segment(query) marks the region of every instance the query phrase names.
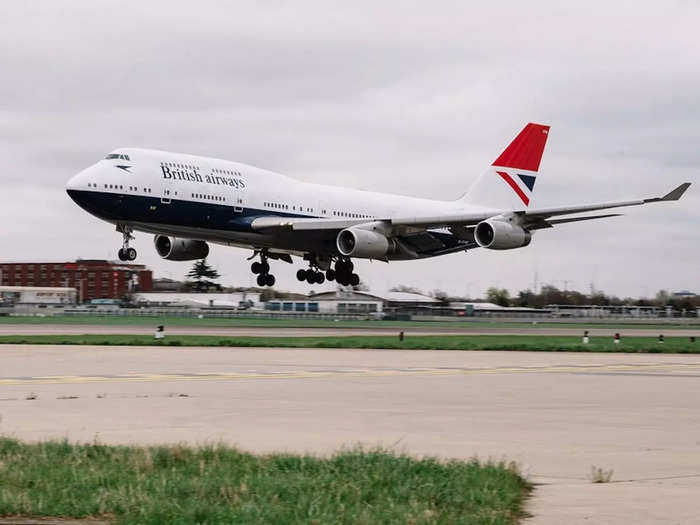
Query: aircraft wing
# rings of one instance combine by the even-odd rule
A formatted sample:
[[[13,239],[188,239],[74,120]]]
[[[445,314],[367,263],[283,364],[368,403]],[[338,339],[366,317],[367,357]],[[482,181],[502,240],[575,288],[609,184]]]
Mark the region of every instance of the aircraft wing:
[[[556,224],[616,216],[620,214],[610,214],[563,219],[547,220],[552,217],[623,207],[634,206],[657,202],[679,200],[691,184],[687,182],[680,185],[664,196],[633,200],[560,207],[536,209],[512,212],[508,210],[486,210],[473,213],[432,216],[424,216],[377,219],[398,232],[405,231],[417,232],[423,230],[435,230],[443,228],[466,227],[474,226],[484,220],[505,213],[514,213],[519,216],[525,228],[537,229],[549,227]],[[368,223],[367,219],[338,220],[334,219],[267,217],[266,217],[253,219],[251,226],[253,230],[283,229],[295,231],[336,232],[349,227]]]

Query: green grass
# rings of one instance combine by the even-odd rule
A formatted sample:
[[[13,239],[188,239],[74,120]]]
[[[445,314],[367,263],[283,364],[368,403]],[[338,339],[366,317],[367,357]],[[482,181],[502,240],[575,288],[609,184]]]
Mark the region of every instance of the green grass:
[[[360,449],[341,451],[328,458],[282,454],[256,456],[221,445],[190,448],[184,446],[134,447],[50,442],[27,444],[9,438],[0,438],[0,516],[108,517],[120,524],[261,523],[349,523],[356,524],[391,523],[434,523],[501,524],[515,523],[524,516],[523,506],[531,487],[511,465],[427,458],[418,459],[381,450],[364,451]]]
[[[0,324],[62,324],[73,325],[142,326],[152,327],[158,324],[170,326],[201,327],[258,327],[281,328],[354,328],[362,329],[385,328],[459,329],[479,328],[484,329],[511,328],[580,328],[581,330],[593,328],[639,328],[668,330],[700,327],[700,318],[693,324],[667,324],[638,322],[600,323],[593,322],[539,321],[535,325],[531,322],[476,318],[447,321],[393,321],[371,320],[336,320],[289,318],[273,318],[269,319],[251,318],[205,318],[166,316],[139,316],[57,315],[44,317],[24,316],[0,316]]]
[[[282,337],[263,337],[243,336],[239,337],[184,335],[167,336],[164,340],[157,340],[148,335],[120,335],[85,334],[81,335],[0,335],[0,344],[128,345],[133,346],[197,346],[254,347],[315,348],[448,350],[486,350],[541,351],[608,352],[680,353],[700,353],[700,342],[692,343],[685,337],[666,337],[665,343],[661,344],[653,337],[623,337],[622,342],[614,345],[611,337],[592,337],[589,344],[583,345],[580,337],[564,336],[506,335],[466,336],[462,335],[428,336],[406,336],[402,342],[395,336]]]

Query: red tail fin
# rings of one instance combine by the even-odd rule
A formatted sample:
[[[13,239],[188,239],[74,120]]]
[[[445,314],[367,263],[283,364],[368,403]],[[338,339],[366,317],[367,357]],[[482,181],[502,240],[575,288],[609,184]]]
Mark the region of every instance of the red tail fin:
[[[520,169],[530,171],[537,172],[542,157],[550,126],[532,123],[528,123],[525,127],[510,144],[497,159],[493,162],[492,166]]]

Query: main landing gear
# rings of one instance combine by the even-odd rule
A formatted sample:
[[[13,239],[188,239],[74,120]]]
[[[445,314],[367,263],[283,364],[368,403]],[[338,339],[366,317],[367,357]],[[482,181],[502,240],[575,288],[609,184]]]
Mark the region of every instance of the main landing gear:
[[[360,281],[359,275],[357,273],[353,273],[354,266],[351,260],[349,258],[345,259],[338,259],[335,264],[335,279],[340,285],[347,286],[355,286],[359,285]]]
[[[135,240],[132,234],[132,227],[124,226],[117,230],[121,231],[123,238],[123,243],[122,247],[118,252],[118,258],[122,261],[134,261],[137,256],[137,251],[133,248],[129,247],[130,240]]]
[[[301,269],[297,271],[297,279],[302,282],[305,281],[309,284],[323,284],[328,277],[328,281],[333,280],[332,275],[327,277],[322,272],[313,268],[309,268],[308,270]],[[326,273],[333,272],[330,268]]]
[[[270,267],[265,254],[260,253],[261,261],[256,261],[251,264],[251,270],[253,273],[258,275],[257,279],[257,283],[259,287],[267,286],[272,287],[275,283],[275,276],[269,273]]]
[[[337,281],[339,285],[348,286],[357,286],[360,281],[359,274],[353,273],[354,265],[350,259],[338,259],[335,264],[335,269],[328,264],[324,274],[313,262],[309,270],[301,269],[297,271],[297,279],[302,282],[305,281],[309,284],[323,284],[326,280],[331,281]]]

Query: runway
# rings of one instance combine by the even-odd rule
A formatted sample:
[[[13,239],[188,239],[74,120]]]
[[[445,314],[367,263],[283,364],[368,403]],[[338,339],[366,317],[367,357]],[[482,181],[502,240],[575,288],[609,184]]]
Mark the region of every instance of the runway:
[[[700,327],[686,328],[673,327],[664,329],[633,327],[618,328],[614,326],[602,328],[572,327],[558,327],[532,325],[511,327],[494,323],[493,327],[476,326],[472,327],[432,327],[428,324],[424,327],[409,326],[398,328],[376,327],[340,328],[328,327],[321,328],[307,327],[291,328],[287,327],[261,326],[202,327],[194,326],[165,326],[167,333],[174,335],[210,335],[232,337],[242,336],[317,337],[328,336],[332,337],[372,335],[395,335],[402,330],[408,335],[535,335],[562,336],[581,336],[586,329],[590,336],[612,336],[618,332],[625,336],[639,336],[656,337],[661,333],[669,336],[686,337],[693,336],[700,337]],[[0,335],[70,335],[93,334],[152,334],[159,321],[154,319],[152,326],[135,325],[47,324],[0,324]]]
[[[253,451],[291,450],[325,453],[353,444],[380,445],[419,454],[516,460],[538,485],[529,509],[534,515],[530,523],[689,523],[700,514],[696,496],[700,489],[700,355],[365,350],[93,347],[1,345],[0,350],[0,432],[29,440],[56,438],[113,443],[206,442],[225,441]],[[588,478],[592,465],[614,470],[613,483],[592,484]]]

